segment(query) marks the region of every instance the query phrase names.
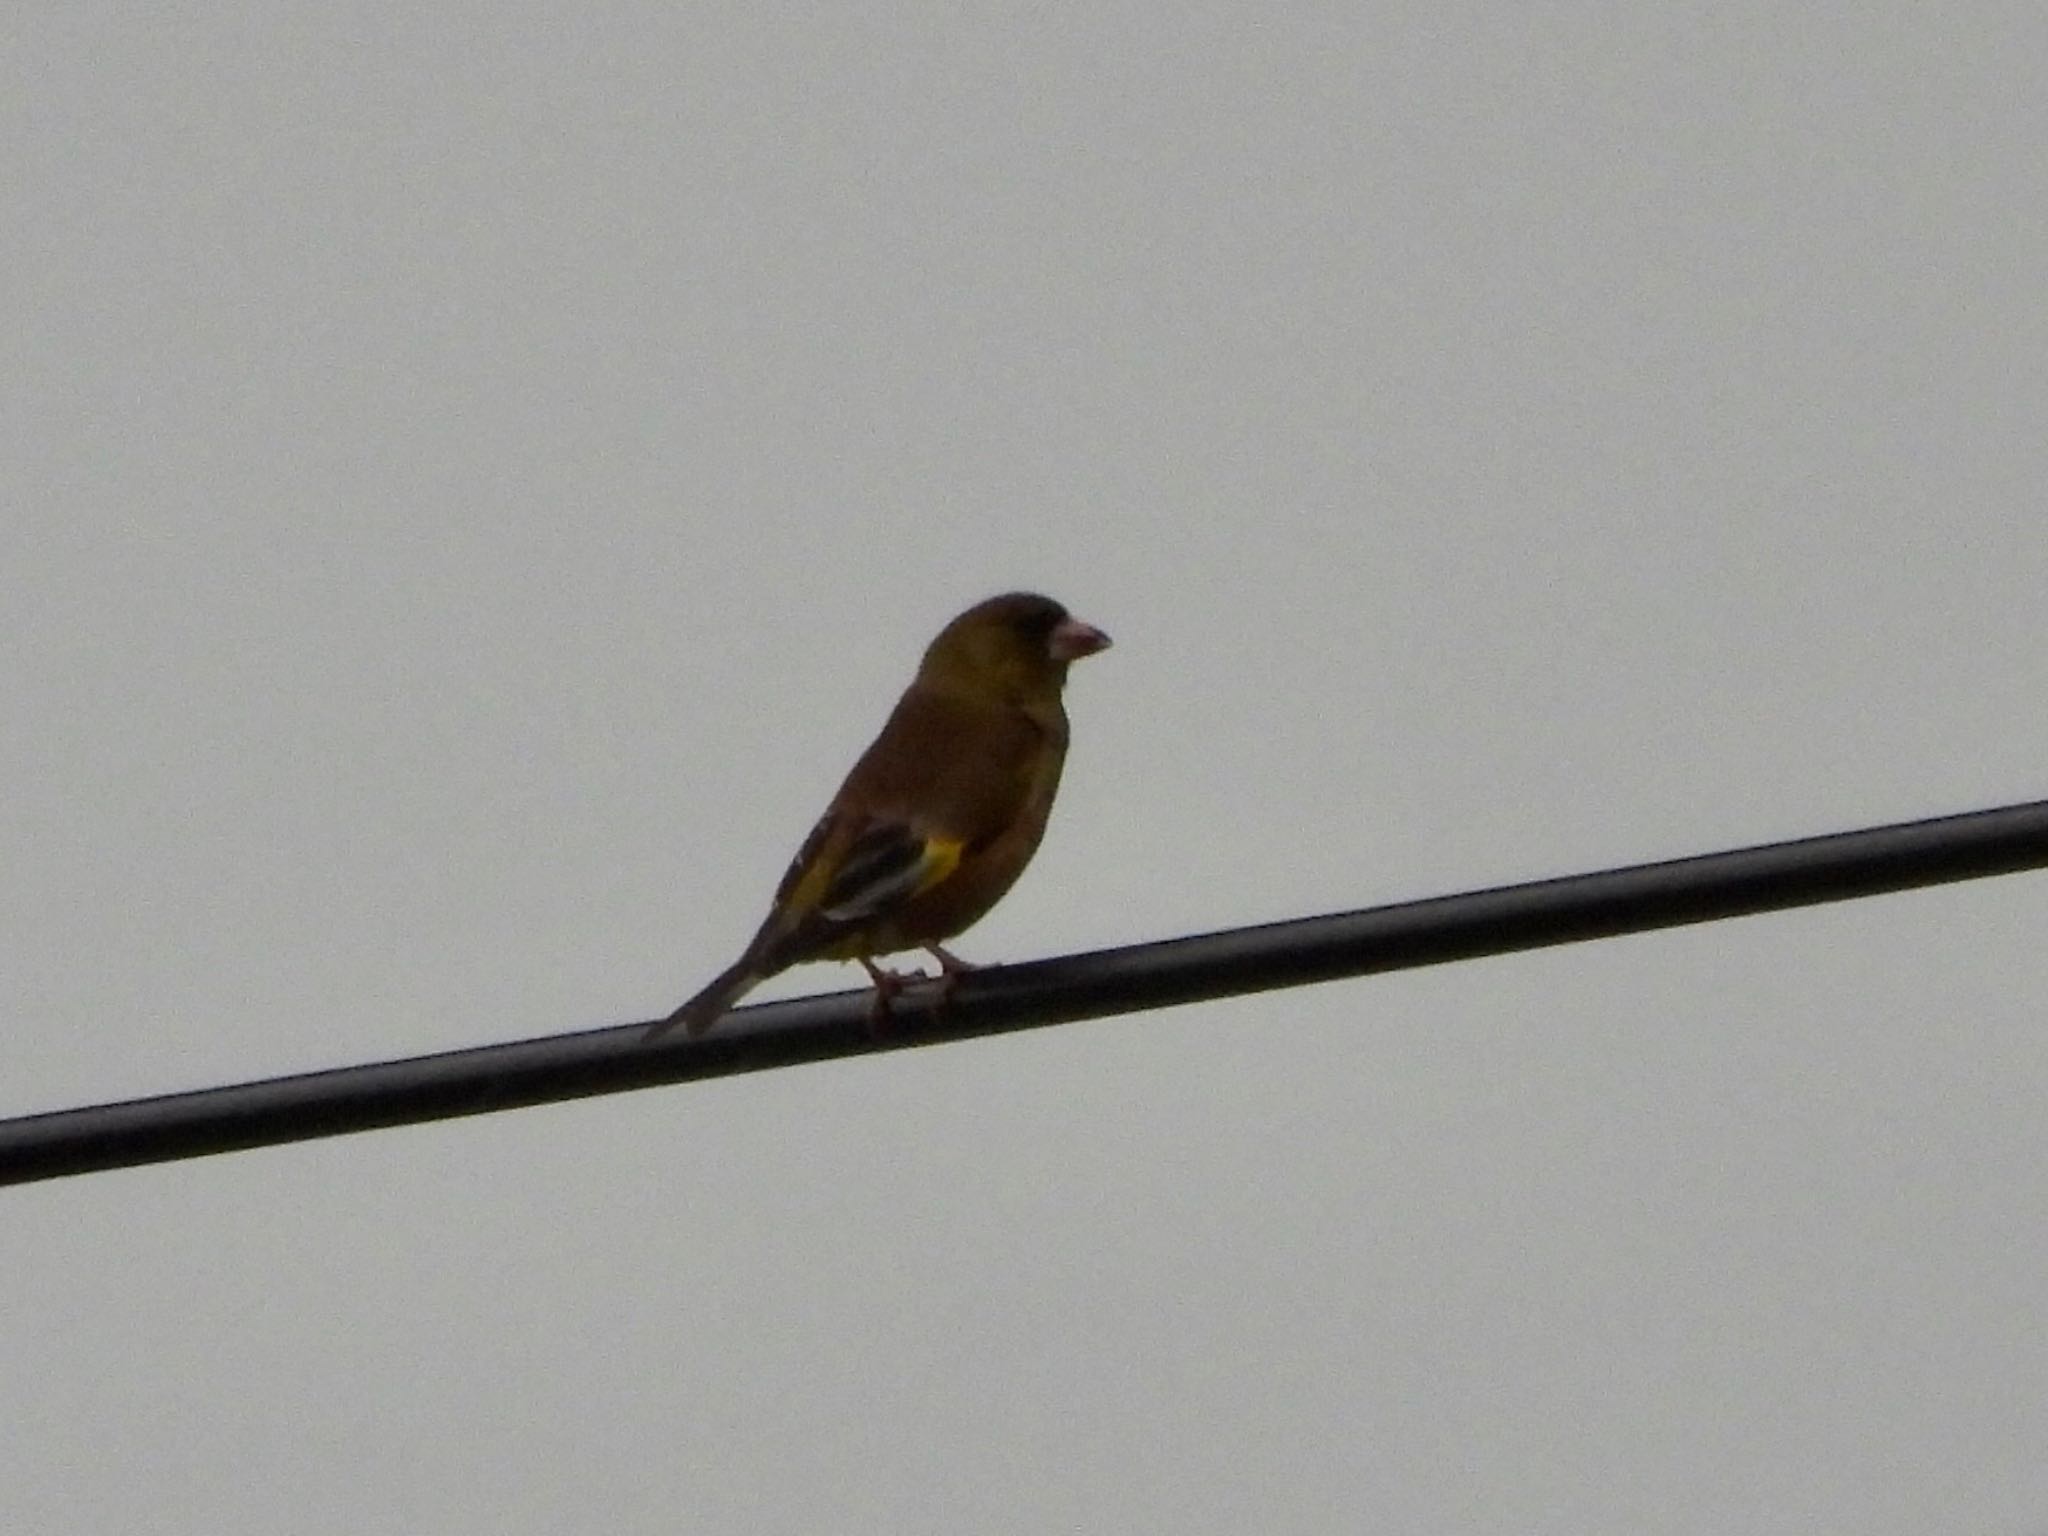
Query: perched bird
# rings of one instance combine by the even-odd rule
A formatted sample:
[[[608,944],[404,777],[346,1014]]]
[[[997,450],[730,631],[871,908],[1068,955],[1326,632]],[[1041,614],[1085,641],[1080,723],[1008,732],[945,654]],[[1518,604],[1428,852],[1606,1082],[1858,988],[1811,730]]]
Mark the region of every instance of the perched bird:
[[[1018,878],[1041,842],[1063,766],[1070,730],[1061,697],[1070,663],[1110,646],[1110,638],[1043,595],[1011,593],[986,600],[954,618],[929,645],[914,679],[875,740],[858,760],[783,877],[768,915],[740,958],[646,1035],[650,1041],[681,1025],[692,1038],[706,1032],[749,988],[795,964],[816,959],[857,960],[868,971],[882,1009],[904,980],[875,966],[873,957],[919,947],[933,954],[947,979],[968,967],[941,946],[982,917]]]

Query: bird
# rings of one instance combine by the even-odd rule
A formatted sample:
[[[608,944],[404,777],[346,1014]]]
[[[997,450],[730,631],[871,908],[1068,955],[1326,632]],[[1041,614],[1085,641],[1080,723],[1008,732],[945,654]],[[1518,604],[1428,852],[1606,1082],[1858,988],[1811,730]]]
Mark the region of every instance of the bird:
[[[704,1035],[750,988],[794,965],[818,959],[858,960],[873,982],[878,1017],[907,979],[877,967],[875,957],[920,948],[933,955],[949,988],[971,966],[943,946],[986,914],[1020,876],[1041,843],[1064,764],[1070,733],[1062,696],[1070,664],[1110,647],[1110,636],[1042,594],[1015,591],[984,600],[951,619],[928,645],[914,677],[871,745],[858,759],[784,874],[763,923],[737,960],[645,1034],[650,1042],[680,1027],[691,1039]]]

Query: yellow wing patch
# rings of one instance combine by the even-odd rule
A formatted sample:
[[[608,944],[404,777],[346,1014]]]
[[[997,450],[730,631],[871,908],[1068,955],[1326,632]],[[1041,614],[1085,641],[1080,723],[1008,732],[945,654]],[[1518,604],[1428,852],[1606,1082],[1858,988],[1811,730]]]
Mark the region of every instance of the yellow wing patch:
[[[789,897],[793,910],[815,913],[832,923],[858,925],[882,918],[949,877],[959,867],[966,848],[965,840],[920,834],[904,822],[873,824],[833,856],[822,857],[802,872]]]
[[[922,893],[951,876],[961,861],[966,845],[963,840],[927,838],[920,876],[911,894]]]

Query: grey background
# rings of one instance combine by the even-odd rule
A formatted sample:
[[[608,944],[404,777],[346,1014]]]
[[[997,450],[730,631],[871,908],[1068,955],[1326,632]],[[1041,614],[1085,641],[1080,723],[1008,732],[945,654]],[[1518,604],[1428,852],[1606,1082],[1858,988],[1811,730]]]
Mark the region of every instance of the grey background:
[[[0,548],[0,1111],[10,1114],[553,1031],[663,1012],[732,955],[806,826],[944,618],[991,590],[1042,586],[1119,639],[1069,690],[1077,742],[1052,835],[1024,884],[959,948],[1008,960],[2043,796],[2048,25],[2037,6],[1186,6],[16,6],[5,22]],[[2043,1327],[2048,880],[2024,877],[909,1054],[9,1191],[0,1335],[12,1403],[0,1464],[8,1526],[33,1531],[2027,1532],[2048,1530],[2048,1328]],[[851,984],[821,966],[766,995]]]

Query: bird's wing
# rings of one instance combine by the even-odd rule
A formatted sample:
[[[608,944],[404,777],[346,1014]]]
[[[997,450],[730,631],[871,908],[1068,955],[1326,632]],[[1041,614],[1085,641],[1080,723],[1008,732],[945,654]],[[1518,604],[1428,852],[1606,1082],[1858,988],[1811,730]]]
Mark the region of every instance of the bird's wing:
[[[923,830],[904,820],[869,821],[851,841],[815,899],[814,908],[820,916],[836,923],[857,924],[945,879],[958,864],[965,842]]]
[[[1047,759],[1046,729],[1013,710],[981,706],[912,687],[851,773],[785,873],[752,951],[758,960],[777,967],[827,953],[835,943],[879,920],[953,875],[966,859],[1013,827],[1039,787],[1035,769]]]

